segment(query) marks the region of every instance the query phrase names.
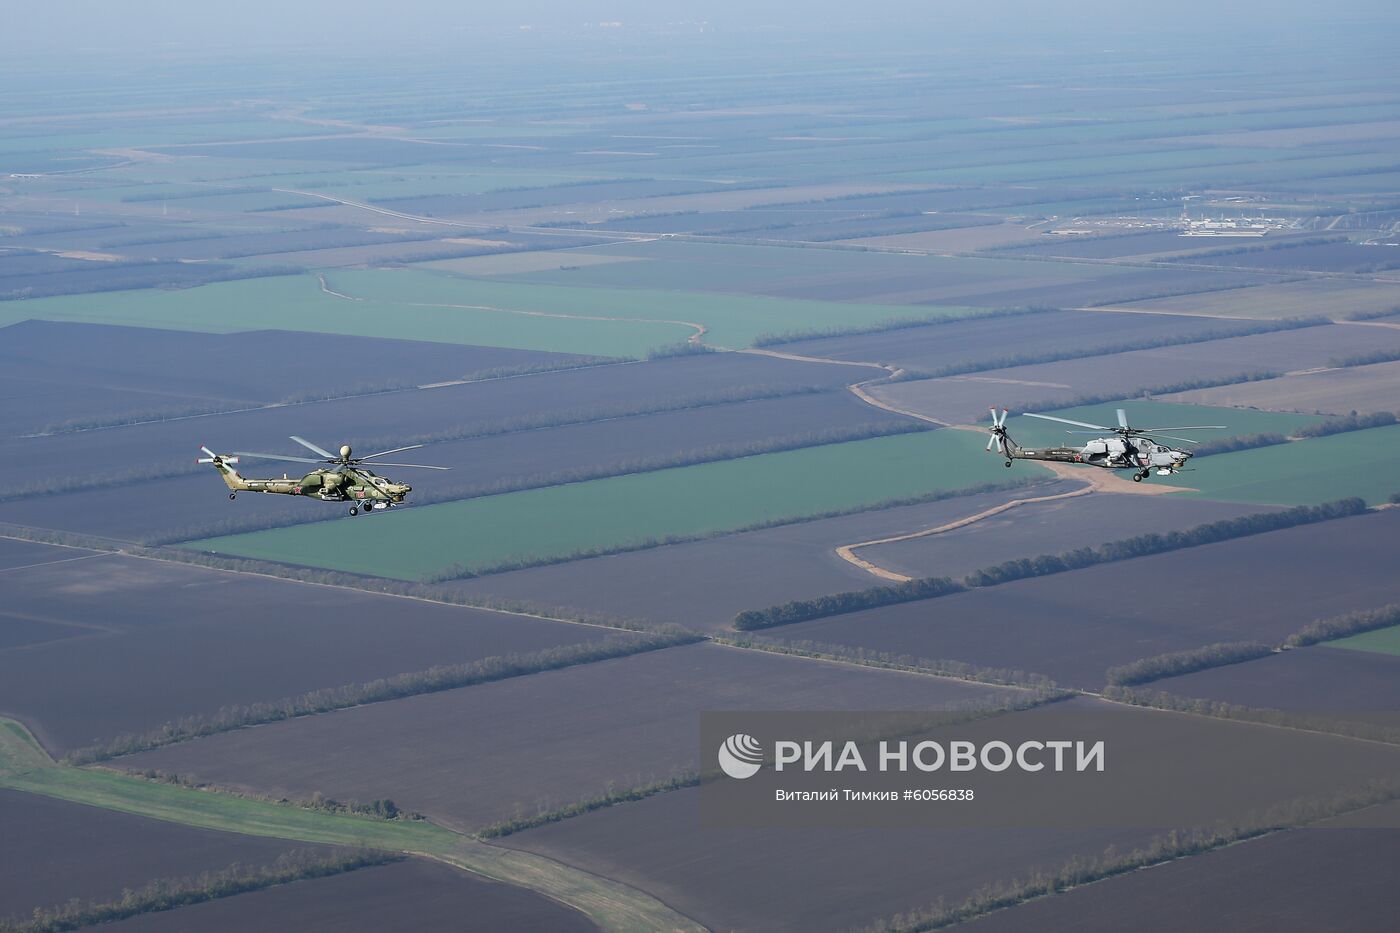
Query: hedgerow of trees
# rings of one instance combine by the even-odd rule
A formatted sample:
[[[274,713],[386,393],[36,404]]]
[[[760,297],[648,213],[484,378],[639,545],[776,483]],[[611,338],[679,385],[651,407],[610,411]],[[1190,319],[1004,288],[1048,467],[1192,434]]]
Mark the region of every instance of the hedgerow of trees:
[[[452,689],[698,642],[704,636],[672,626],[669,630],[574,645],[558,646],[534,652],[489,657],[461,664],[445,665],[375,680],[312,691],[281,700],[228,706],[211,715],[184,717],[142,734],[118,736],[110,741],[75,750],[64,758],[69,764],[87,764],[221,732],[367,704]]]
[[[262,866],[232,865],[222,870],[206,872],[194,877],[154,880],[138,890],[125,889],[119,899],[104,902],[72,900],[66,904],[47,908],[35,908],[28,919],[0,919],[0,933],[59,933],[149,913],[165,911],[302,880],[315,879],[403,860],[405,856],[370,850],[324,854],[315,850],[293,850]]]
[[[757,610],[746,610],[735,616],[734,628],[747,631],[956,593],[974,587],[983,587],[1180,549],[1359,514],[1368,510],[1363,499],[1353,497],[1317,506],[1300,506],[1275,512],[1265,512],[1204,524],[1183,531],[1155,532],[1065,552],[1018,559],[975,571],[959,582],[946,578],[928,578],[803,600]]]

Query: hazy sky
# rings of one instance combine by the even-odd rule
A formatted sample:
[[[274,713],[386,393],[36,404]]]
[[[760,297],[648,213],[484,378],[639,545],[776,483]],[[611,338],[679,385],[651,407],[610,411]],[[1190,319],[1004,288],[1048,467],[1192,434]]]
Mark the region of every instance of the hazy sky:
[[[704,20],[721,35],[774,26],[806,33],[889,30],[891,35],[927,34],[930,41],[990,41],[1000,33],[1012,41],[1048,37],[1086,43],[1126,36],[1141,38],[1199,30],[1206,37],[1228,43],[1229,36],[1304,35],[1318,27],[1366,23],[1358,38],[1394,38],[1400,21],[1395,0],[1033,0],[759,0],[512,0],[496,4],[471,0],[397,0],[391,3],[356,0],[64,0],[0,0],[0,50],[13,54],[97,54],[108,51],[138,55],[146,49],[171,48],[254,52],[291,46],[329,50],[399,49],[445,45],[515,31],[523,24],[546,30],[583,29],[585,23],[620,21],[629,25]]]

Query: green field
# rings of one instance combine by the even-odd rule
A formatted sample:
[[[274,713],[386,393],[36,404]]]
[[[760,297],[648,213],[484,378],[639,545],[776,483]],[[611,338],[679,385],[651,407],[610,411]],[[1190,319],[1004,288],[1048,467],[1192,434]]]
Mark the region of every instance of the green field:
[[[1222,424],[1226,430],[1185,431],[1178,434],[1203,443],[1229,437],[1267,433],[1289,434],[1298,428],[1324,421],[1324,417],[1233,408],[1169,403],[1138,399],[1057,410],[1047,413],[1082,422],[1112,426],[1117,425],[1116,410],[1123,407],[1132,426],[1145,428],[1173,426]],[[1065,434],[1065,430],[1079,430],[1070,427],[1027,417],[1017,417],[1014,412],[1008,424],[1014,439],[1025,446],[1040,446],[1082,444],[1089,436]],[[1192,449],[1192,445],[1164,438],[1165,443],[1188,450]],[[1208,462],[1213,465],[1219,461],[1213,456]]]
[[[1400,491],[1400,478],[1394,467],[1400,456],[1400,425],[1303,440],[1281,445],[1218,455],[1192,462],[1189,472],[1170,477],[1152,477],[1153,481],[1197,490],[1187,495],[1230,501],[1287,505],[1315,504],[1355,495],[1374,505],[1385,501],[1393,492]]]
[[[881,305],[639,288],[591,288],[466,278],[415,269],[336,271],[326,277],[336,291],[377,301],[404,301],[430,304],[479,306],[524,312],[616,318],[628,321],[657,320],[694,322],[708,328],[704,340],[712,346],[735,349],[750,346],[760,335],[871,325],[893,320],[976,314],[979,309],[954,307]],[[622,263],[629,270],[645,264]],[[686,337],[694,330],[683,330],[678,337]]]
[[[1330,647],[1394,655],[1400,655],[1400,626],[1394,626],[1323,643]]]
[[[579,320],[457,308],[423,307],[393,300],[395,272],[366,272],[358,274],[357,282],[367,283],[382,275],[390,280],[382,289],[385,300],[352,301],[324,294],[315,275],[280,276],[214,284],[191,289],[111,292],[0,302],[0,327],[28,319],[86,322],[219,333],[265,330],[303,331],[623,357],[643,357],[652,348],[685,340],[694,330],[681,325],[620,321]]]
[[[719,533],[763,522],[798,518],[1007,479],[982,452],[983,440],[973,432],[941,430],[814,447],[408,509],[398,512],[208,539],[183,545],[191,549],[411,580],[455,564],[478,568],[560,558],[590,550],[626,549],[654,540]]]

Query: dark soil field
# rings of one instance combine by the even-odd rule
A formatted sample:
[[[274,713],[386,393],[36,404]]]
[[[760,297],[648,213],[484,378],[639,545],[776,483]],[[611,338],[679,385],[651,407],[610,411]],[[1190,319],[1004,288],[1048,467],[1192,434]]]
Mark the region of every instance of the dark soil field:
[[[0,788],[0,858],[6,869],[0,873],[0,918],[27,917],[35,907],[59,906],[70,899],[120,900],[123,887],[137,889],[155,878],[179,878],[228,867],[233,863],[261,865],[292,849],[323,848],[302,843],[200,829]]]
[[[74,563],[56,564],[0,575],[0,596],[5,614],[47,628],[35,640],[60,639],[0,651],[0,710],[24,721],[54,754],[128,732],[144,732],[185,714],[212,713],[229,704],[278,699],[311,690],[481,658],[625,635],[610,630],[134,558],[103,556]]]
[[[385,467],[384,475],[405,479],[431,492],[433,500],[480,494],[505,488],[561,482],[583,473],[604,474],[629,472],[675,458],[701,458],[783,438],[796,445],[817,441],[825,431],[858,431],[879,426],[902,427],[910,420],[866,405],[843,390],[721,405],[437,443],[411,453],[420,462],[450,467],[453,473],[429,474]],[[196,538],[222,533],[233,527],[291,515],[309,520],[344,516],[340,506],[282,496],[244,495],[228,503],[224,485],[212,470],[159,481],[159,496],[126,495],[103,489],[8,502],[3,509],[9,521],[133,540],[154,536]],[[279,476],[287,469],[300,476],[302,465],[247,458],[238,467],[245,476]],[[288,440],[268,449],[288,450]],[[409,501],[422,503],[426,497],[420,494]]]
[[[456,217],[497,210],[511,210],[594,201],[606,201],[686,194],[706,191],[723,190],[724,186],[700,181],[660,180],[616,180],[509,191],[505,190],[468,195],[440,195],[375,201],[376,206],[400,212],[431,217]]]
[[[960,576],[1016,558],[1059,553],[1116,539],[1151,532],[1167,533],[1271,508],[1160,496],[1119,495],[1108,493],[1019,507],[951,532],[861,549],[857,555],[881,567],[910,576]]]
[[[485,933],[508,929],[581,933],[598,928],[583,915],[537,893],[493,881],[428,860],[413,859],[309,881],[302,881],[159,913],[154,913],[100,926],[101,933],[242,933],[249,930],[283,930],[301,933],[379,933],[386,930],[411,930],[423,933]]]
[[[14,571],[36,565],[91,555],[96,552],[80,549],[63,547],[16,539],[0,538],[0,572]]]
[[[1229,378],[1247,373],[1286,372],[1327,366],[1337,359],[1380,350],[1400,349],[1400,330],[1339,325],[1329,325],[1100,356],[1091,361],[1073,360],[987,371],[971,375],[904,382],[872,389],[871,393],[885,402],[950,421],[984,420],[989,400],[1010,407],[1054,408],[1084,395],[1101,395],[1120,385],[1125,398],[1155,387],[1176,385],[1193,380]]]
[[[1116,933],[1129,929],[1143,933],[1312,933],[1323,930],[1383,930],[1390,927],[1400,906],[1400,892],[1393,883],[1393,868],[1400,856],[1400,830],[1324,826],[1280,833],[1077,888],[1060,895],[1039,899],[951,928],[963,933]]]
[[[471,374],[524,366],[568,366],[580,358],[544,352],[280,331],[211,334],[90,324],[25,321],[0,330],[0,385],[9,403],[0,414],[0,436],[35,432],[78,422],[85,423],[243,407],[317,395],[351,394],[460,379]]]
[[[1248,662],[1221,667],[1152,682],[1151,688],[1186,697],[1211,699],[1244,706],[1324,713],[1336,711],[1400,711],[1400,656],[1317,645],[1279,653]]]
[[[1019,668],[1048,675],[1063,684],[1094,689],[1103,685],[1105,668],[1145,657],[1220,642],[1251,640],[1274,644],[1313,620],[1400,600],[1400,580],[1388,569],[1400,523],[1398,511],[1388,511],[1291,529],[997,586],[945,597],[840,616],[769,630],[782,638],[858,646],[921,657],[958,660],[986,666]]]
[[[1164,401],[1305,412],[1321,412],[1343,415],[1353,411],[1365,413],[1400,411],[1400,362],[1389,362],[1286,376],[1274,379],[1195,390],[1162,397]]]
[[[701,711],[719,709],[819,710],[835,708],[879,710],[955,708],[999,695],[1003,690],[960,681],[700,644],[395,701],[215,736],[117,760],[129,768],[157,767],[217,783],[304,798],[318,791],[336,798],[368,800],[385,796],[451,827],[470,830],[521,813],[528,814],[598,794],[610,783],[623,788],[697,768],[697,717]]]
[[[623,617],[675,623],[706,630],[728,630],[738,611],[875,585],[875,577],[836,556],[835,549],[845,544],[914,531],[950,522],[1018,497],[1048,495],[1072,490],[1079,484],[1057,481],[995,493],[988,493],[759,530],[712,539],[511,572],[441,585],[454,592],[559,606]],[[1001,539],[1003,558],[1021,554],[1016,541]]]
[[[1167,253],[1201,249],[1202,239],[1181,236],[1174,230],[1138,234],[1089,236],[1043,235],[1031,245],[992,251],[994,255],[1006,257],[1033,256],[1106,259]]]
[[[261,232],[185,241],[113,247],[114,251],[133,258],[199,260],[220,259],[271,254],[294,254],[302,251],[357,246],[367,246],[430,239],[432,234],[421,234],[407,237],[402,234],[385,233],[349,228]]]
[[[219,450],[236,449],[302,454],[286,437],[295,433],[331,449],[344,441],[360,447],[377,439],[389,446],[402,439],[455,431],[473,431],[546,419],[595,420],[646,407],[658,407],[748,390],[779,390],[813,386],[838,387],[854,379],[850,367],[798,362],[727,352],[490,380],[467,384],[205,417],[193,420],[128,426],[102,432],[103,463],[114,472],[167,472],[190,465],[202,443]],[[31,439],[0,439],[0,460],[16,475],[43,477],[46,484],[91,477],[92,435],[78,433]],[[4,505],[0,505],[0,520],[6,520]]]
[[[842,830],[817,828],[725,827],[702,812],[697,789],[686,789],[509,836],[503,842],[636,885],[716,929],[795,930],[841,930],[937,902],[955,904],[981,886],[1056,867],[1075,854],[1100,854],[1109,843],[1123,850],[1154,834],[1149,829],[1070,828],[910,828]],[[1349,785],[1390,768],[1398,750],[1329,736],[1305,734],[1080,699],[1069,704],[1093,717],[1113,761],[1103,791],[1109,801],[1155,792],[1162,772],[1201,789],[1187,809],[1206,815],[1237,815],[1274,802],[1335,794],[1339,774]],[[1287,768],[1285,763],[1307,755],[1332,757],[1347,770]],[[1046,708],[1011,715],[994,724],[1000,735],[1047,713]]]
[[[1400,267],[1400,255],[1396,255],[1394,250],[1348,242],[1339,242],[1295,247],[1253,249],[1217,256],[1205,255],[1181,258],[1181,262],[1278,271],[1307,270],[1326,272],[1369,272]]]
[[[1080,351],[1086,356],[1104,348],[1160,339],[1179,339],[1197,335],[1224,335],[1252,325],[1248,322],[1226,321],[1168,315],[1140,315],[1077,311],[1060,311],[984,319],[955,320],[945,324],[900,329],[873,334],[802,341],[773,347],[783,352],[836,359],[896,364],[903,368],[931,372],[947,367],[981,363],[994,367],[1016,357]]]

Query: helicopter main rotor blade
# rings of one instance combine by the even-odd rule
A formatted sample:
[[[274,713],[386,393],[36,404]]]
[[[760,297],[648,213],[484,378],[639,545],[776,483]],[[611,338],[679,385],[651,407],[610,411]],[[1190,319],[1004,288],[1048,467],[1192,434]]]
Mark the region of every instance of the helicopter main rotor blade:
[[[290,439],[325,458],[331,461],[337,461],[339,457],[308,441],[298,436],[290,436]]]
[[[426,446],[423,444],[415,444],[382,451],[367,455],[356,459],[362,461],[369,460],[390,454],[420,448]]]
[[[1201,443],[1189,438],[1182,437],[1157,433],[1154,432],[1154,437],[1161,437],[1181,441],[1192,444],[1198,444]]]
[[[1126,429],[1129,428],[1125,409],[1120,408],[1116,410],[1117,419],[1119,427]]]
[[[1059,422],[1084,428],[1088,428],[1100,431],[1112,431],[1116,429],[1108,427],[1054,416],[1025,412],[1024,415],[1028,417]]]
[[[441,471],[450,470],[450,467],[417,464],[397,463],[379,461],[374,465],[398,468],[417,468],[437,470]]]
[[[240,451],[235,453],[236,456],[251,457],[314,464],[321,463],[322,461],[309,458],[254,452],[246,452]]]
[[[1135,429],[1135,433],[1148,433],[1175,430],[1227,429],[1227,426],[1219,425],[1196,425],[1194,426],[1172,426]]]

